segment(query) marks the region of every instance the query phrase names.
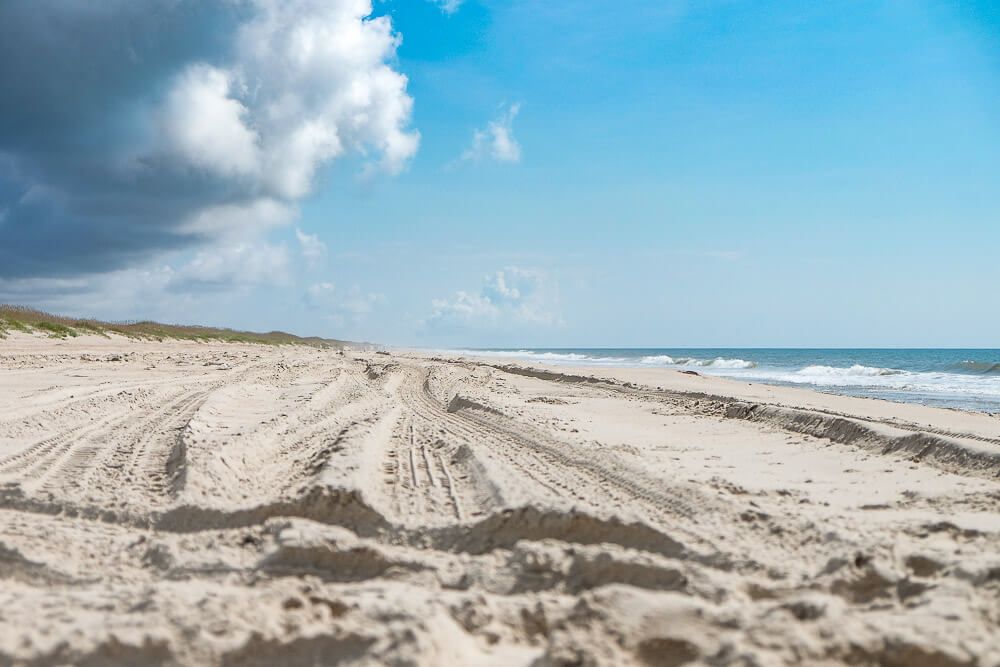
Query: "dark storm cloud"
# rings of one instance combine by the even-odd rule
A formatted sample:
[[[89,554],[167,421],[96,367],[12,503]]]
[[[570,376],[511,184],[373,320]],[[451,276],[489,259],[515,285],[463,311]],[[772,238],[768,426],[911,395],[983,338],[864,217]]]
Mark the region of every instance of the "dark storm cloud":
[[[5,93],[0,99],[0,138],[6,146],[36,150],[63,150],[70,139],[80,148],[117,137],[116,124],[127,111],[126,105],[150,97],[166,78],[191,59],[213,59],[224,55],[226,26],[231,30],[236,15],[224,6],[183,0],[9,0],[0,4],[0,75]]]
[[[370,167],[396,173],[416,150],[419,135],[407,129],[412,101],[406,93],[406,78],[389,67],[397,42],[388,19],[368,19],[372,6],[361,0],[0,0],[0,280],[110,272],[166,251],[221,238],[245,237],[291,220],[297,201],[308,193],[317,167],[350,152],[370,156]]]
[[[55,275],[107,270],[138,260],[151,252],[176,247],[193,239],[175,233],[174,224],[212,200],[224,199],[226,192],[173,164],[137,161],[128,151],[146,138],[145,116],[172,75],[188,61],[222,58],[227,45],[216,36],[232,29],[236,17],[235,7],[173,0],[148,2],[71,0],[14,0],[0,3],[0,232],[0,276]]]

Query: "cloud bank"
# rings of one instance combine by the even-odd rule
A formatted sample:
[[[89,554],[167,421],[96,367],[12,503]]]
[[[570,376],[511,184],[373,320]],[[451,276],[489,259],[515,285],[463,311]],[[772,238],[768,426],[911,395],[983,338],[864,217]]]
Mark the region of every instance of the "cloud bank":
[[[318,169],[349,154],[359,156],[367,173],[398,173],[416,152],[420,135],[409,127],[412,100],[406,92],[407,78],[392,67],[398,40],[387,17],[372,17],[369,0],[152,0],[140,4],[129,0],[11,0],[0,4],[0,121],[0,279],[73,276],[119,270],[172,250],[224,242],[237,267],[254,254],[253,266],[273,266],[281,261],[268,245],[251,252],[242,240],[295,219],[298,201],[312,190]],[[226,273],[204,261],[199,269],[212,281]]]

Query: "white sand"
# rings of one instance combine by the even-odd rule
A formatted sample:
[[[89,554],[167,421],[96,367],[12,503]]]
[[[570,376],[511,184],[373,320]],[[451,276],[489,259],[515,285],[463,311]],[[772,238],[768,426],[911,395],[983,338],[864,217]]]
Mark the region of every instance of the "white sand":
[[[65,341],[14,333],[0,347],[0,665],[320,665],[324,664],[511,665],[998,665],[1000,655],[1000,418],[705,378],[666,369],[620,370],[510,367],[500,360],[434,359],[411,353],[332,352],[306,348],[80,338]]]

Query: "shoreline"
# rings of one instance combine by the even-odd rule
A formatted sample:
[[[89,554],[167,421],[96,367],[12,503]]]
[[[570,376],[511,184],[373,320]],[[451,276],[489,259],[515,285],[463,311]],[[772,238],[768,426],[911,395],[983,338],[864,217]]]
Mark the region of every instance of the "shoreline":
[[[585,382],[589,379],[601,379],[633,389],[643,389],[649,392],[696,397],[723,403],[721,409],[725,417],[769,421],[786,430],[833,439],[844,444],[864,443],[866,447],[896,451],[904,448],[936,462],[945,469],[990,477],[1000,477],[1000,417],[989,413],[892,401],[871,397],[857,397],[817,391],[813,388],[784,386],[748,382],[669,368],[636,368],[536,363],[510,363],[506,358],[485,356],[475,360],[498,370],[521,372],[558,381]],[[719,410],[720,405],[705,405],[705,410]],[[461,355],[454,355],[452,361],[468,359]]]
[[[539,369],[552,373],[610,378],[622,382],[629,382],[651,388],[661,387],[668,390],[684,392],[693,391],[756,402],[778,402],[789,407],[802,407],[879,417],[890,412],[898,412],[901,418],[917,423],[943,421],[961,428],[985,429],[1000,438],[1000,415],[976,410],[928,405],[904,401],[898,401],[872,396],[857,396],[822,390],[811,386],[797,386],[756,381],[751,382],[737,378],[706,374],[694,369],[680,369],[669,367],[637,367],[557,364],[540,361],[534,362],[487,355],[471,357],[445,351],[423,352],[402,349],[400,352],[484,363],[495,367],[516,366]],[[962,415],[957,419],[949,419],[948,414]],[[870,409],[872,403],[880,407]]]
[[[809,389],[820,393],[876,399],[996,415],[1000,415],[1000,363],[971,361],[966,358],[980,352],[1000,357],[1000,350],[880,348],[860,349],[840,348],[542,348],[497,350],[459,348],[450,350],[417,350],[426,353],[529,364],[538,363],[567,368],[581,368],[590,371],[619,368],[637,370],[665,369],[685,371],[742,382]]]
[[[1000,420],[988,415],[692,375],[671,369],[580,368],[414,352],[182,341],[157,342],[88,336],[63,340],[18,333],[0,342],[0,513],[7,527],[0,539],[0,662],[40,665],[108,661],[197,665],[314,663],[319,662],[507,665],[616,664],[878,664],[991,665],[1000,660],[1000,556]]]

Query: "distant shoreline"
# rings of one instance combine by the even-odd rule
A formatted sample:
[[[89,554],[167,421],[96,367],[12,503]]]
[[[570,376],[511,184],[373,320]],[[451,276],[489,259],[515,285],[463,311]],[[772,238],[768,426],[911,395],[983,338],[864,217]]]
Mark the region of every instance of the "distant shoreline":
[[[569,367],[632,368],[668,368],[692,370],[702,374],[776,386],[807,387],[820,392],[990,413],[1000,413],[1000,349],[855,348],[524,348],[520,349],[457,349],[450,352],[473,357],[494,357],[530,363],[536,362]]]

